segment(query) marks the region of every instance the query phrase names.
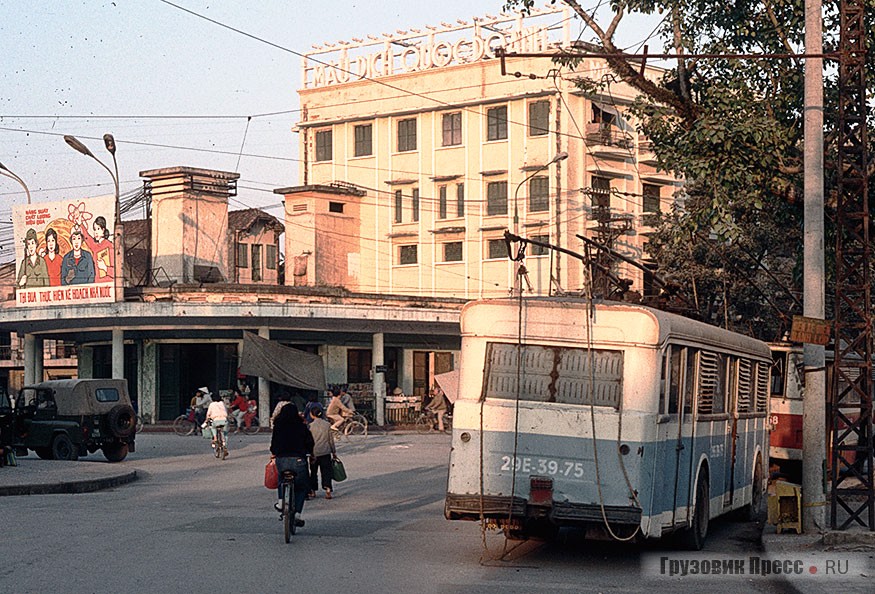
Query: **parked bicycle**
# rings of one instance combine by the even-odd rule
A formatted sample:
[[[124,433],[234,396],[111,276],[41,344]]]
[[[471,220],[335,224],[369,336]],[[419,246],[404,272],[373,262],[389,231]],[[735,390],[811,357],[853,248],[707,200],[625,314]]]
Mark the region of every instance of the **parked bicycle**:
[[[424,434],[438,431],[438,422],[437,415],[434,411],[422,410],[418,414],[415,420],[415,428],[418,433]],[[448,434],[452,432],[452,416],[448,413],[444,413],[444,433]]]

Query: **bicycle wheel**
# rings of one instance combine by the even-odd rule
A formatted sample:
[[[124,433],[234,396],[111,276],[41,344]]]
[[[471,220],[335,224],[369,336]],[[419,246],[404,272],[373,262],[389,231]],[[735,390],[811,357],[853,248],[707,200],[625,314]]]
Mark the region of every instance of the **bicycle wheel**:
[[[195,423],[189,420],[188,415],[184,414],[178,416],[173,423],[173,429],[176,434],[182,436],[187,436],[192,434],[195,430]]]
[[[356,437],[363,437],[367,436],[367,431],[368,429],[366,425],[356,420],[351,420],[346,423],[344,430],[344,435],[351,438]]]
[[[291,483],[283,482],[283,512],[283,535],[286,540],[286,545],[292,538],[292,532],[295,528],[295,523],[292,519],[291,493],[292,487]]]
[[[416,419],[415,426],[416,431],[421,434],[425,434],[431,432],[432,428],[432,421],[430,417],[424,414],[420,414]]]
[[[444,433],[448,434],[452,434],[452,416],[450,415],[445,415],[444,418]]]
[[[258,433],[259,429],[259,423],[257,418],[253,418],[251,422],[249,427],[244,426],[243,431],[247,434],[254,434]]]
[[[222,459],[224,450],[224,440],[222,432],[222,429],[218,427],[214,427],[215,435],[215,454],[216,458]]]

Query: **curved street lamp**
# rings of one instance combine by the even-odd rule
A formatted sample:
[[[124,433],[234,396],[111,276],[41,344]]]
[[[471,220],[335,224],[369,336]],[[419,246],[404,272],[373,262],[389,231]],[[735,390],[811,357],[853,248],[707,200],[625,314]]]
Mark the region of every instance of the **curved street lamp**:
[[[113,136],[107,133],[103,135],[104,144],[107,150],[112,156],[115,172],[93,154],[88,147],[72,135],[63,135],[65,142],[76,151],[97,161],[110,175],[114,184],[115,210],[114,239],[115,256],[114,261],[115,268],[114,273],[114,291],[116,300],[123,297],[120,293],[120,283],[122,272],[123,249],[121,245],[121,236],[120,229],[121,225],[120,198],[117,160],[116,159],[116,144]]]
[[[514,234],[518,234],[519,219],[518,204],[518,195],[521,187],[535,176],[549,167],[553,164],[568,158],[568,153],[564,151],[561,151],[554,156],[550,161],[534,170],[523,180],[516,187],[514,194],[514,214],[513,218]]]
[[[5,166],[0,162],[0,174],[15,180],[24,188],[27,198],[27,204],[30,205],[31,203],[31,197],[29,189],[23,179],[11,171]]]

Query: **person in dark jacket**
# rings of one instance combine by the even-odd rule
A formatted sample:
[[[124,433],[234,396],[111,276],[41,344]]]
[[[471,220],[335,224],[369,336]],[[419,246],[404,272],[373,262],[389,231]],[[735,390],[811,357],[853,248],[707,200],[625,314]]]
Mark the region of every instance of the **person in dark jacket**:
[[[303,506],[309,487],[309,473],[308,456],[312,456],[314,444],[313,437],[299,414],[296,406],[291,402],[281,408],[274,422],[270,448],[270,452],[275,458],[278,472],[281,478],[284,471],[290,470],[296,474],[294,482],[295,508],[295,515],[294,519],[296,526],[304,526],[304,521],[301,517]],[[282,508],[282,483],[278,488],[278,501],[275,507],[280,512]]]

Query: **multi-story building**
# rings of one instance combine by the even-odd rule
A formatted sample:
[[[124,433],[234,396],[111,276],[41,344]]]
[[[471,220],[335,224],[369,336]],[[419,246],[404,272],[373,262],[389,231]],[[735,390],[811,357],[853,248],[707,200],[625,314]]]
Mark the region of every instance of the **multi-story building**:
[[[670,205],[679,181],[657,170],[648,142],[639,137],[627,109],[636,94],[611,77],[602,60],[585,58],[571,71],[540,57],[496,58],[496,48],[544,55],[572,45],[567,15],[546,9],[531,19],[501,16],[348,42],[316,50],[305,59],[300,93],[302,116],[298,127],[301,161],[299,185],[274,190],[285,198],[283,221],[257,210],[228,212],[228,199],[236,194],[237,173],[176,166],[141,172],[150,219],[124,222],[121,232],[124,250],[101,248],[101,263],[115,264],[116,275],[101,285],[20,287],[15,269],[0,273],[12,296],[0,308],[0,329],[21,345],[24,380],[36,381],[48,375],[46,353],[68,343],[77,345],[76,373],[81,377],[125,377],[145,416],[168,421],[183,411],[197,386],[226,390],[236,385],[245,331],[317,355],[323,359],[327,383],[354,385],[359,395],[370,396],[379,420],[387,390],[398,386],[407,394],[425,395],[436,374],[453,369],[460,345],[459,310],[467,299],[505,295],[520,283],[528,295],[585,290],[588,268],[578,259],[545,245],[582,253],[580,236],[598,239],[633,261],[642,261],[651,220]],[[49,227],[58,229],[64,244],[85,215],[75,206],[57,219],[32,206],[16,227],[18,244],[47,242]],[[647,275],[636,267],[602,261],[601,268],[631,280],[634,289],[648,292]],[[524,275],[509,257],[506,230],[540,244],[527,246]],[[257,380],[261,414],[266,418],[272,402],[268,377]],[[102,200],[94,212],[111,221],[112,201]],[[543,20],[566,23],[557,41]],[[584,76],[598,83],[581,90],[573,80]],[[285,254],[278,247],[283,230]],[[650,77],[661,72],[647,66]]]
[[[295,232],[286,234],[287,276],[299,284],[330,282],[368,292],[474,298],[507,294],[515,285],[518,266],[509,259],[504,231],[583,253],[579,234],[606,243],[627,257],[646,264],[644,248],[655,215],[668,209],[680,181],[657,169],[650,143],[638,135],[628,107],[637,95],[631,87],[615,80],[602,59],[585,58],[573,69],[561,68],[545,56],[572,46],[567,18],[561,39],[553,39],[547,25],[564,13],[545,9],[529,20],[518,15],[478,19],[471,24],[446,25],[320,47],[305,57],[300,97],[302,117],[298,126],[301,159],[300,186],[275,190],[287,196],[286,224]],[[525,265],[533,294],[582,291],[586,282],[585,264],[569,255],[529,245]],[[622,262],[612,265],[615,273],[632,281],[633,289],[649,292],[647,273]],[[593,91],[584,91],[574,83],[578,77],[591,80]],[[646,74],[657,79],[663,71],[647,66]],[[501,61],[495,49],[500,46],[512,55]],[[545,57],[512,57],[514,53],[542,53]]]

